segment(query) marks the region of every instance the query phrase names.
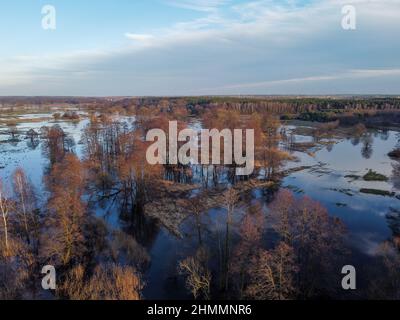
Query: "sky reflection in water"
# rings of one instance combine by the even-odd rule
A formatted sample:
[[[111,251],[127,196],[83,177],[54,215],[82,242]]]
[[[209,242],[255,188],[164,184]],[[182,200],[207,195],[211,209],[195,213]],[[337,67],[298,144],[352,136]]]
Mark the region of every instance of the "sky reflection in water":
[[[329,213],[343,220],[349,231],[349,240],[353,249],[372,256],[378,244],[392,236],[386,217],[391,208],[400,209],[400,199],[361,193],[360,188],[378,189],[400,193],[391,182],[366,182],[361,179],[355,180],[344,176],[351,175],[363,176],[370,168],[391,178],[394,162],[387,155],[398,142],[399,134],[392,131],[386,133],[369,131],[368,141],[356,141],[352,139],[337,140],[333,146],[317,151],[313,157],[305,153],[293,152],[300,162],[290,162],[286,167],[313,166],[313,168],[291,174],[283,180],[282,186],[292,189],[298,197],[305,195],[319,201],[328,209]],[[152,258],[152,263],[146,275],[149,284],[144,293],[146,298],[185,298],[188,294],[182,290],[184,286],[176,276],[176,263],[196,246],[196,237],[191,219],[187,219],[181,226],[185,239],[180,240],[155,223],[156,228],[146,246]],[[41,144],[35,147],[29,145],[29,141],[24,139],[17,143],[4,143],[9,137],[3,134],[6,129],[0,127],[0,177],[10,187],[10,176],[17,167],[22,167],[39,192],[44,190],[42,180],[47,161],[42,152]],[[211,210],[204,216],[203,223],[207,225],[210,244],[215,243],[216,232],[224,219],[225,211],[217,208]],[[79,143],[83,129],[88,123],[88,119],[78,123],[64,122],[57,122],[75,141],[74,149],[78,156],[83,157],[83,146]],[[25,132],[31,128],[37,131],[43,126],[56,124],[45,122],[19,123],[18,129]],[[114,227],[123,226],[117,213],[107,216],[107,221]],[[311,142],[313,137],[305,136],[295,136],[297,142]],[[261,193],[253,192],[253,200],[249,200],[248,206]],[[96,214],[103,215],[105,211],[99,208]],[[40,117],[51,116],[40,113]]]

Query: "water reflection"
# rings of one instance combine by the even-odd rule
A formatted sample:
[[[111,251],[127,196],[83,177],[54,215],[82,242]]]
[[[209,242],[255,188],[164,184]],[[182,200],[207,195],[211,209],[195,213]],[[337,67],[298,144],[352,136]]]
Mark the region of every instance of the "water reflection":
[[[400,161],[397,161],[392,164],[393,167],[392,178],[391,177],[393,184],[394,188],[400,190]]]
[[[366,159],[370,159],[372,157],[373,151],[373,145],[374,141],[373,134],[371,133],[366,133],[361,137],[361,141],[363,145],[361,151],[362,156]]]
[[[290,130],[281,131],[283,139],[282,145],[297,158],[299,162],[289,162],[288,168],[305,166],[312,167],[298,172],[294,172],[283,179],[281,186],[296,190],[297,196],[305,194],[326,206],[330,214],[341,218],[345,223],[349,231],[349,241],[353,248],[366,255],[373,255],[377,246],[390,237],[400,235],[399,199],[392,197],[360,193],[360,188],[372,188],[396,192],[400,191],[400,162],[391,160],[386,156],[400,141],[400,134],[390,131],[369,131],[353,137],[340,139],[311,154],[293,151],[295,143],[322,142],[320,137],[308,135],[296,135]],[[201,244],[213,246],[224,237],[226,210],[222,208],[214,208],[202,214],[200,219],[193,213],[184,221],[180,229],[183,239],[171,234],[154,219],[149,218],[138,204],[124,203],[120,198],[116,198],[113,206],[109,207],[109,202],[105,201],[102,209],[100,202],[96,211],[100,217],[105,210],[113,228],[123,230],[148,250],[152,261],[145,276],[153,286],[146,287],[145,298],[166,298],[187,297],[181,278],[177,276],[176,262],[186,256]],[[6,169],[0,169],[0,177],[7,181],[16,167],[22,166],[38,187],[42,185],[43,170],[48,164],[47,159],[56,159],[58,153],[72,150],[82,157],[81,147],[75,141],[81,141],[82,129],[88,121],[82,121],[78,123],[58,123],[56,130],[62,134],[51,139],[28,138],[25,143],[8,141],[0,144],[1,160],[0,166],[6,164]],[[167,168],[166,177],[172,181],[184,183],[198,183],[210,188],[221,183],[234,183],[234,168],[225,168],[216,166]],[[253,204],[258,201],[264,205],[273,199],[276,191],[269,188],[260,188],[244,195],[241,200],[245,207]],[[368,171],[367,168],[391,177],[389,182],[365,182],[360,177]],[[41,127],[53,128],[53,123],[21,124],[25,129],[31,126],[38,132]],[[234,217],[239,222],[244,208],[240,208]]]
[[[390,212],[386,215],[386,219],[389,227],[392,232],[393,238],[399,237],[400,235],[400,209],[390,208]]]
[[[133,237],[136,241],[146,248],[151,249],[153,246],[160,229],[158,222],[156,220],[149,217],[144,214],[142,209],[136,206],[131,210],[126,210],[129,208],[122,208],[119,215],[122,230]]]

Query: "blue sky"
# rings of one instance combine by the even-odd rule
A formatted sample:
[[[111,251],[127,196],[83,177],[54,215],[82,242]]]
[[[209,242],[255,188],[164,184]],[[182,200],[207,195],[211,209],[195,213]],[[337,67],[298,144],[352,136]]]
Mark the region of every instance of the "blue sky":
[[[0,14],[0,95],[82,95],[99,96],[122,95],[197,95],[220,94],[400,94],[400,0],[159,0],[2,0]],[[357,16],[357,30],[347,31],[341,27],[342,7],[347,4],[355,5]],[[56,8],[57,29],[52,31],[41,29],[42,7],[49,4]]]

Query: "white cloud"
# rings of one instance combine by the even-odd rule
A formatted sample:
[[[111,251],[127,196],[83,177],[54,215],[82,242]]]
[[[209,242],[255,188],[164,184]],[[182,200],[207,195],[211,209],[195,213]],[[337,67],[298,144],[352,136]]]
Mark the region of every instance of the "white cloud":
[[[148,41],[154,39],[154,36],[150,34],[139,34],[129,33],[125,33],[125,37],[132,40],[139,41]]]
[[[169,5],[185,9],[193,10],[198,11],[209,12],[216,11],[220,6],[225,5],[231,1],[227,0],[170,0],[166,2],[169,4]]]

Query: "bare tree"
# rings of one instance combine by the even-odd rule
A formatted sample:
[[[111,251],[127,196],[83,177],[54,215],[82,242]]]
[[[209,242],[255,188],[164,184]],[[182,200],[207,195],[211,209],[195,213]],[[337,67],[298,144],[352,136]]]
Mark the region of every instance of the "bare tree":
[[[69,272],[65,280],[59,288],[57,292],[61,298],[67,298],[73,300],[141,300],[141,291],[144,286],[141,276],[134,268],[126,266],[124,267],[113,264],[102,264],[95,267],[92,277],[87,276],[86,271],[82,265],[78,265]]]
[[[41,138],[45,140],[44,147],[45,154],[47,154],[52,165],[62,160],[65,154],[68,149],[66,135],[62,128],[57,124],[51,127],[41,127]]]
[[[385,241],[377,248],[378,263],[370,266],[370,269],[375,275],[377,271],[385,276],[371,281],[368,289],[369,297],[373,299],[396,300],[400,300],[400,275],[399,271],[400,265],[400,256],[399,249],[400,249],[398,241]]]
[[[240,299],[243,297],[244,290],[248,283],[248,268],[251,261],[258,253],[261,248],[262,243],[261,242],[263,233],[265,229],[265,219],[263,211],[259,204],[250,207],[247,211],[242,221],[239,229],[240,241],[234,250],[230,268],[230,275],[233,280],[232,282],[237,288]]]
[[[14,140],[18,134],[17,123],[15,120],[11,120],[7,122],[6,125],[8,127],[10,135],[11,135],[12,140]]]
[[[34,230],[37,237],[38,229],[38,217],[35,213],[36,209],[36,200],[33,188],[26,176],[24,171],[20,168],[15,170],[13,177],[13,185],[14,193],[16,197],[16,208],[18,219],[22,221],[23,228],[27,242],[29,243],[33,240],[31,238],[31,234]]]
[[[207,264],[208,262],[207,252],[204,248],[200,248],[193,257],[189,257],[179,263],[178,269],[180,273],[186,275],[186,286],[190,291],[195,299],[202,298],[208,300],[210,299],[211,277],[211,273],[208,268]]]
[[[400,189],[400,160],[399,160],[392,164],[393,169],[392,174],[392,175],[391,179],[395,188]]]
[[[248,271],[250,279],[250,284],[247,288],[245,294],[248,298],[260,300],[282,300],[293,299],[295,296],[295,285],[294,276],[297,270],[295,262],[295,257],[294,250],[286,244],[282,242],[275,249],[270,251],[260,250],[257,256],[252,260]]]
[[[43,249],[43,253],[48,259],[53,258],[61,262],[64,266],[69,264],[72,259],[77,259],[83,254],[85,247],[84,243],[85,239],[84,232],[84,228],[86,221],[86,204],[81,200],[84,187],[84,171],[81,163],[77,157],[71,154],[67,154],[62,162],[55,164],[51,173],[47,179],[47,184],[51,194],[48,202],[47,231],[43,239],[45,243]]]
[[[239,200],[239,195],[237,191],[232,187],[225,192],[224,196],[225,204],[227,211],[225,241],[224,264],[223,268],[224,280],[224,287],[226,291],[228,289],[229,281],[229,274],[230,252],[230,237],[231,237],[230,233],[230,229],[233,222],[233,215],[236,205]]]
[[[186,200],[182,201],[182,204],[185,209],[193,214],[195,221],[198,234],[198,238],[199,246],[202,246],[202,230],[201,216],[207,208],[206,204],[205,203],[205,198],[206,194],[204,193],[200,193],[200,194]]]
[[[1,180],[0,181],[0,212],[2,219],[2,227],[4,235],[3,239],[4,249],[4,254],[7,258],[8,257],[10,253],[10,249],[9,228],[9,220],[11,211],[13,206],[11,200],[7,198],[5,192],[4,187]]]

